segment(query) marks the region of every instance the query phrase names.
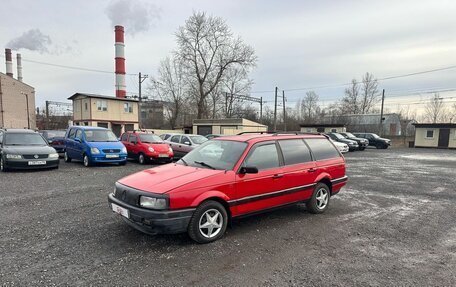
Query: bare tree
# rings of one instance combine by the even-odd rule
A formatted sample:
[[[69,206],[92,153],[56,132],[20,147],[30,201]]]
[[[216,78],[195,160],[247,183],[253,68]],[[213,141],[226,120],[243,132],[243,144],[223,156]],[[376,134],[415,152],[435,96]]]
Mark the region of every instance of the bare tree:
[[[162,101],[167,102],[167,109],[165,109],[165,116],[172,129],[176,127],[178,119],[182,110],[185,101],[186,83],[185,75],[182,70],[182,66],[179,60],[167,58],[161,62],[158,71],[158,75],[157,79],[152,78],[150,87],[159,97]]]
[[[195,12],[178,30],[176,34],[178,47],[175,53],[178,58],[182,60],[183,65],[196,94],[197,118],[202,118],[206,110],[206,99],[219,83],[224,75],[226,70],[234,66],[249,67],[255,66],[257,60],[253,48],[245,44],[240,37],[235,38],[229,27],[222,18],[218,17],[208,16],[203,12]]]
[[[425,116],[426,120],[432,123],[442,122],[445,121],[447,115],[445,107],[442,98],[440,98],[438,93],[435,93],[433,97],[431,97],[425,107]]]
[[[357,114],[360,112],[359,108],[359,104],[360,90],[359,85],[356,79],[352,79],[351,84],[348,88],[345,89],[345,94],[341,101],[341,109],[343,114]]]
[[[374,79],[374,76],[366,71],[366,74],[363,76],[361,88],[361,97],[359,105],[360,113],[365,114],[370,112],[374,105],[378,103],[380,99],[380,94],[378,90],[378,84],[377,79]]]
[[[308,91],[305,96],[301,101],[301,113],[303,117],[304,123],[313,123],[316,121],[317,113],[318,115],[320,109],[318,105],[319,97],[314,91]]]
[[[229,118],[233,117],[234,113],[242,109],[242,100],[237,99],[236,95],[245,95],[249,94],[253,81],[248,78],[248,71],[243,67],[235,66],[228,69],[227,70],[222,81],[223,86],[227,92],[225,95],[225,106],[224,111],[225,117]]]

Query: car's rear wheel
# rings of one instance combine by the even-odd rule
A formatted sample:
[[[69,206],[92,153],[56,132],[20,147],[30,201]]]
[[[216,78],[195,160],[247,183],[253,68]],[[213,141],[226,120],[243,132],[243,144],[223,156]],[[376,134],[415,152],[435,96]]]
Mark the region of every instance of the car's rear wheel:
[[[223,205],[215,201],[210,200],[204,202],[197,208],[192,217],[189,224],[188,229],[188,233],[191,238],[195,241],[202,244],[212,242],[222,237],[225,232],[227,227],[228,218],[227,212]]]
[[[83,156],[83,163],[85,167],[90,167],[91,165],[91,163],[89,158],[85,153]]]
[[[0,156],[0,171],[3,172],[7,172],[8,170],[8,169],[5,164],[3,159],[4,158]]]
[[[64,157],[64,161],[67,162],[71,162],[72,159],[68,156],[67,152],[65,150]]]
[[[144,164],[146,163],[146,159],[143,153],[140,153],[138,157],[138,161],[140,164]]]
[[[307,210],[311,213],[317,214],[322,213],[326,210],[329,204],[330,196],[330,192],[329,188],[326,184],[322,183],[319,183],[315,186],[313,194],[310,200],[306,203]]]

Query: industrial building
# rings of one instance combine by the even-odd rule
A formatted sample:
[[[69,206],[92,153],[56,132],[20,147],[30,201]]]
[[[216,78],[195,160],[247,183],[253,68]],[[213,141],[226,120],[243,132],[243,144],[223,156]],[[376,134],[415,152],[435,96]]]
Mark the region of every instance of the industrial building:
[[[193,120],[193,134],[205,135],[212,134],[233,135],[243,132],[255,132],[262,131],[266,132],[268,128],[267,126],[246,119],[238,118],[230,118],[228,119],[197,119]]]
[[[9,128],[23,128],[36,129],[35,97],[35,89],[29,85],[23,82],[22,73],[21,55],[17,53],[17,71],[18,75],[17,79],[14,78],[13,71],[12,54],[11,49],[5,49],[6,69],[6,74],[0,72],[0,127]]]
[[[76,93],[67,99],[74,101],[73,102],[73,125],[94,126],[108,128],[112,130],[118,137],[124,132],[139,129],[138,120],[138,101],[134,99],[122,98],[101,95],[81,93]]]
[[[437,123],[421,124],[415,123],[415,141],[414,143],[415,147],[447,148],[456,149],[456,123]]]
[[[345,125],[341,124],[301,124],[300,127],[300,131],[303,132],[317,132],[321,133],[338,132],[346,132],[346,128]]]

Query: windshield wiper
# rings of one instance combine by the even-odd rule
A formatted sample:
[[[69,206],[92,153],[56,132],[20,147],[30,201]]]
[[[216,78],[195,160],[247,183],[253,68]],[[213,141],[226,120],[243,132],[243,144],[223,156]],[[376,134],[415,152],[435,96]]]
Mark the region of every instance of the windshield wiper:
[[[185,166],[188,166],[188,164],[183,158],[179,159],[184,163]]]
[[[200,161],[193,161],[196,163],[201,165],[215,170],[216,168],[204,162]]]

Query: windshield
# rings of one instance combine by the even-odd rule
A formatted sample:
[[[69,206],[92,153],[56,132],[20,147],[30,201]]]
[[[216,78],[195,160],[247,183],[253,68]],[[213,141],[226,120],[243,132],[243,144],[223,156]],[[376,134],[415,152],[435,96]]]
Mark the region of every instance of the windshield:
[[[347,132],[344,134],[349,138],[354,138],[356,137],[352,134]]]
[[[248,143],[241,142],[222,140],[212,140],[204,143],[183,157],[183,161],[179,161],[180,164],[187,164],[191,166],[197,167],[210,168],[206,165],[218,170],[232,170],[234,166],[238,161]]]
[[[48,139],[58,137],[65,137],[65,133],[67,132],[63,131],[54,130],[52,131],[47,131],[47,137]]]
[[[47,145],[46,141],[43,139],[41,135],[33,133],[7,133],[3,136],[5,137],[4,141],[4,145],[22,145],[26,146],[31,145]]]
[[[333,133],[334,136],[339,139],[343,139],[345,138],[341,135],[337,133]]]
[[[202,136],[198,135],[199,136],[190,136],[191,139],[194,144],[201,144],[207,141],[208,141],[208,139]]]
[[[139,134],[139,135],[141,142],[146,143],[163,143],[163,141],[159,136],[152,134]]]
[[[118,140],[114,134],[109,130],[87,130],[84,132],[85,134],[86,141],[91,142],[117,142]]]
[[[375,138],[381,138],[376,134],[372,134],[374,133],[370,134]]]

